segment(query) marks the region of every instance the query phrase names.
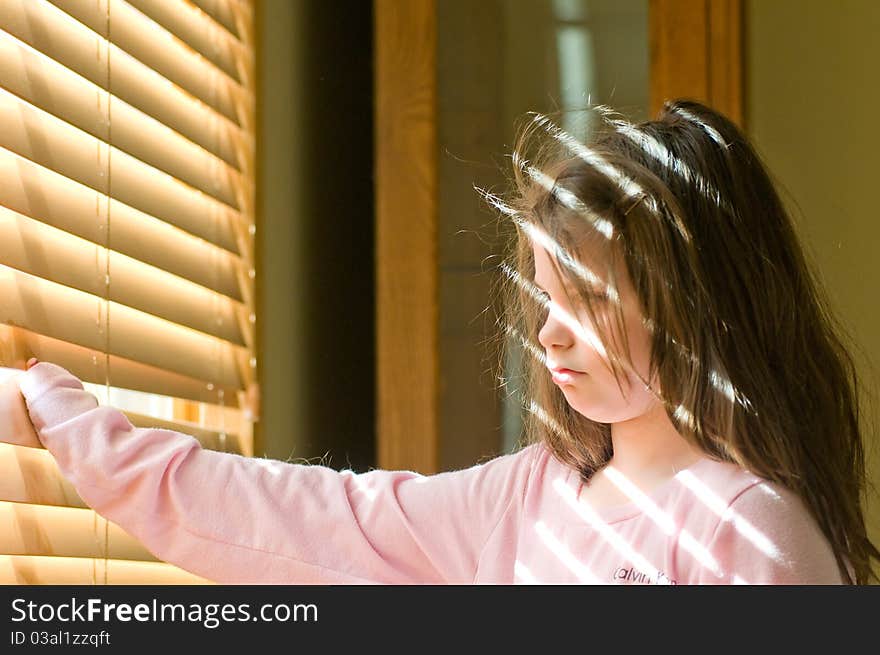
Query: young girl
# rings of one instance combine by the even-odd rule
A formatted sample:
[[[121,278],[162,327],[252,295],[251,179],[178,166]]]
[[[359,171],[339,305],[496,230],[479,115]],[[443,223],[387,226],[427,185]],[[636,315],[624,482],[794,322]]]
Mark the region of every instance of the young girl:
[[[338,472],[325,467],[284,463],[203,450],[194,438],[168,430],[134,428],[118,410],[100,406],[73,375],[52,363],[39,363],[17,378],[25,403],[6,411],[8,420],[32,421],[36,434],[88,505],[135,536],[159,558],[220,583],[542,583],[665,584],[866,583],[879,553],[866,534],[861,495],[866,482],[855,370],[817,293],[786,213],[754,151],[732,123],[701,104],[680,101],[666,104],[658,120],[634,125],[605,114],[605,129],[584,146],[539,115],[530,125],[514,159],[517,194],[512,202],[486,195],[511,221],[516,245],[502,267],[508,299],[504,331],[524,346],[528,446],[468,469],[426,476],[407,471]],[[526,157],[532,142],[541,143],[534,159]]]

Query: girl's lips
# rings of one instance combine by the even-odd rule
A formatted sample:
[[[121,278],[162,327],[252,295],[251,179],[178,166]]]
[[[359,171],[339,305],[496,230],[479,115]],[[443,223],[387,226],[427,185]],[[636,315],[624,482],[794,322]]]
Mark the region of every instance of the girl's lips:
[[[577,376],[583,375],[583,373],[564,368],[557,369],[551,369],[551,373],[553,381],[558,384],[572,383]]]

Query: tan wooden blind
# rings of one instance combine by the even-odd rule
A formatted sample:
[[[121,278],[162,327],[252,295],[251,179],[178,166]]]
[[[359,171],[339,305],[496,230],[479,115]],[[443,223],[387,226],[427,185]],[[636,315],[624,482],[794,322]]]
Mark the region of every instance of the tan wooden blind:
[[[0,366],[21,368],[30,356],[62,365],[84,381],[106,389],[99,402],[110,402],[113,390],[128,390],[162,398],[174,409],[171,416],[128,408],[127,414],[135,425],[171,428],[197,437],[205,447],[253,455],[252,406],[256,382],[254,271],[254,154],[255,138],[253,5],[251,0],[1,0],[0,15]],[[156,559],[134,539],[84,506],[46,451],[0,443],[0,583],[187,583],[202,580]]]

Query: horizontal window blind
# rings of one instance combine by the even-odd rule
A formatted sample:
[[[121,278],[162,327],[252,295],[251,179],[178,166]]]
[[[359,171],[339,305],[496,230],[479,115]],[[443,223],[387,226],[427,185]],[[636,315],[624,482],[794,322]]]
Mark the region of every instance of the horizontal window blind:
[[[253,456],[253,422],[256,410],[254,146],[255,142],[255,66],[252,0],[2,0],[0,8],[0,208],[0,366],[19,368],[31,356],[63,366],[82,379],[102,403],[120,407],[135,426],[165,428],[191,434],[207,448]],[[205,581],[157,559],[133,538],[86,507],[46,451],[0,443],[0,524],[11,528],[0,531],[0,583],[70,584],[111,583],[131,584],[198,583]]]

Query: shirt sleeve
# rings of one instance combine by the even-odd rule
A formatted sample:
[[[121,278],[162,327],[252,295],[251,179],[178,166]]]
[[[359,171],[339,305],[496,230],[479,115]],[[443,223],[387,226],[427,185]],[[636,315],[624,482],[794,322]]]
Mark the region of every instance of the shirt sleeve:
[[[55,364],[39,363],[21,376],[20,386],[41,441],[88,505],[133,535],[159,558],[205,578],[221,583],[354,584],[472,583],[483,547],[501,518],[518,510],[535,454],[535,446],[466,469],[425,476],[409,471],[374,470],[359,474],[316,465],[295,464],[204,450],[193,437],[165,429],[134,428],[119,410],[100,406],[75,377]]]
[[[790,490],[762,482],[750,486],[737,495],[722,514],[708,545],[708,553],[717,565],[700,567],[697,584],[797,585],[844,584],[830,544],[800,498]]]

